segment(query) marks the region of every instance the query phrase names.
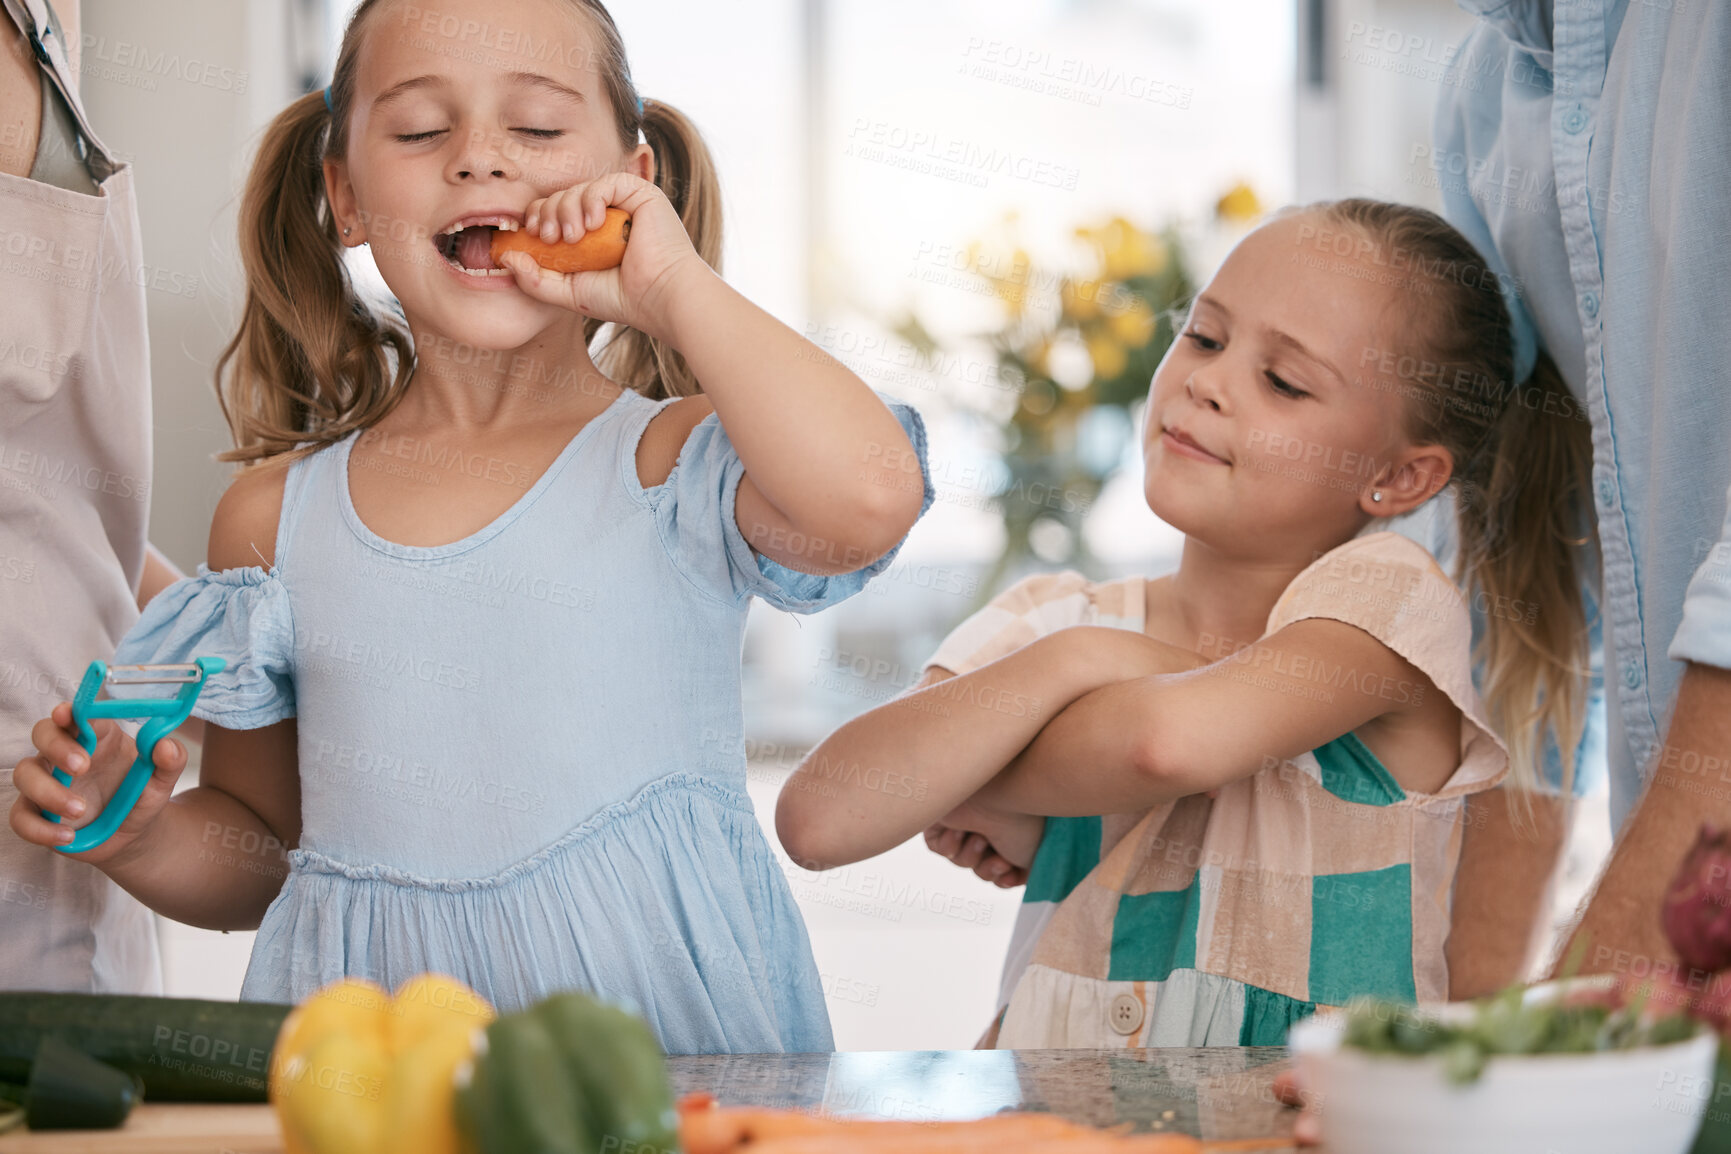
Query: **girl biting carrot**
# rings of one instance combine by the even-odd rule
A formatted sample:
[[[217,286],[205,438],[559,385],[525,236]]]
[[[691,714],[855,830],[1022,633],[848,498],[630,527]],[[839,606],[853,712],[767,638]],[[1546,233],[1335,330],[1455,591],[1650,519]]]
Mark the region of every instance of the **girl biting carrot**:
[[[514,28],[520,42],[567,47],[536,54],[445,43],[417,5],[365,0],[350,20],[330,87],[292,103],[268,129],[241,206],[248,304],[218,375],[242,470],[215,512],[207,566],[157,599],[115,655],[118,663],[226,657],[197,709],[209,724],[198,786],[170,798],[185,752],[163,742],[158,776],[116,836],[82,856],[160,913],[198,926],[260,929],[241,996],[289,1002],[347,975],[394,986],[427,969],[451,974],[504,1011],[571,987],[635,1002],[670,1052],[825,1050],[832,1040],[805,929],[745,793],[745,761],[740,734],[740,641],[751,598],[809,613],[847,598],[886,565],[930,500],[923,424],[731,289],[717,274],[722,228],[714,168],[696,128],[672,106],[638,98],[615,24],[598,0],[450,0],[441,15]],[[130,738],[108,727],[93,761],[73,741],[65,704],[35,727],[38,755],[18,763],[14,830],[48,848],[91,817],[131,759]],[[632,230],[617,268],[562,274],[492,245],[501,230],[575,243],[619,210]],[[380,305],[356,291],[342,253],[366,243],[394,299]],[[886,461],[919,463],[915,484]]]

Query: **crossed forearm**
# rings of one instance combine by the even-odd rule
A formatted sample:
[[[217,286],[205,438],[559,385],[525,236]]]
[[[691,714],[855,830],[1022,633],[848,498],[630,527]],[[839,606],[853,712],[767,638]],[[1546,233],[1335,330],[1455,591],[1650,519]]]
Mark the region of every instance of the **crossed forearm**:
[[[777,814],[777,829],[789,853],[812,869],[837,866],[885,852],[930,826],[987,782],[1030,741],[1052,714],[1093,685],[1068,643],[1056,636],[1043,639],[967,674],[946,679],[893,700],[848,722],[808,754],[782,791]]]
[[[1144,687],[1139,679],[1102,686],[1066,706],[980,793],[980,803],[997,809],[1046,816],[1084,816],[1140,810],[1165,799],[1150,795],[1154,784],[1139,771],[1137,728],[1125,722],[1143,703]]]
[[[977,670],[918,689],[848,722],[809,754],[781,793],[776,825],[789,852],[815,869],[844,864],[887,851],[930,826],[992,780],[1035,739],[1052,718],[1090,691],[1158,669],[1192,664],[1198,659],[1137,633],[1099,627],[1074,627],[1053,633]]]

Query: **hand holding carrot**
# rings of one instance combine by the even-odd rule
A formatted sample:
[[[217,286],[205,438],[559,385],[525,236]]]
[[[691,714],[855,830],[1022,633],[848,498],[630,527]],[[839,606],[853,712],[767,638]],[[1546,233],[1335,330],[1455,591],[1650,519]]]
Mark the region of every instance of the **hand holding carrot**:
[[[603,224],[599,228],[582,234],[574,241],[567,241],[563,235],[551,242],[544,240],[540,232],[532,232],[525,229],[495,231],[490,242],[490,255],[497,264],[506,252],[520,252],[534,260],[541,268],[563,273],[601,270],[618,267],[623,261],[631,227],[630,216],[618,207],[608,207]]]
[[[523,225],[515,240],[494,239],[497,262],[512,271],[519,289],[535,299],[602,320],[622,323],[663,341],[671,338],[670,306],[678,296],[674,286],[718,277],[696,252],[680,218],[665,194],[651,183],[625,173],[613,173],[530,202]],[[544,266],[528,254],[536,240],[549,247],[563,243],[601,255],[623,242],[623,253],[617,267],[597,266],[570,272]],[[610,209],[624,213],[624,220],[609,221]],[[607,238],[619,234],[619,243]],[[571,263],[589,263],[581,257]]]

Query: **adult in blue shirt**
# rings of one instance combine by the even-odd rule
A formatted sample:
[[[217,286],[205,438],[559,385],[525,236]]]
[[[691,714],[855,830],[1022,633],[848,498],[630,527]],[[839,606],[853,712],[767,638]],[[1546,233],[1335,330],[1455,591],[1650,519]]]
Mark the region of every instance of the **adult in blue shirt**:
[[[1731,4],[1723,0],[1457,0],[1480,19],[1452,59],[1440,100],[1431,160],[1449,220],[1474,240],[1502,281],[1514,315],[1519,373],[1545,349],[1591,417],[1594,457],[1591,490],[1602,560],[1602,584],[1592,591],[1603,641],[1604,738],[1617,843],[1579,927],[1587,971],[1640,975],[1671,956],[1658,923],[1662,892],[1704,819],[1731,828],[1731,286]],[[1556,802],[1536,837],[1506,820],[1468,829],[1452,954],[1458,993],[1520,976],[1542,890],[1562,842]]]

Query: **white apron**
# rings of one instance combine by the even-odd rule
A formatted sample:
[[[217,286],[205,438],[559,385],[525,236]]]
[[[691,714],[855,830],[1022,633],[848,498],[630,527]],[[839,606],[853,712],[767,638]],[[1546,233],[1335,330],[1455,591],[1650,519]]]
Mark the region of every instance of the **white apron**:
[[[103,195],[90,196],[0,172],[0,811],[15,801],[10,769],[33,750],[29,730],[57,701],[70,699],[89,660],[109,657],[137,617],[136,594],[144,565],[151,469],[151,404],[142,256],[131,168],[115,160],[90,130],[64,48],[51,33],[43,0],[1,0],[9,17],[38,48],[39,65],[69,103],[91,150],[90,165]],[[96,870],[48,849],[24,843],[0,824],[0,988],[161,993],[161,969],[151,913]]]

